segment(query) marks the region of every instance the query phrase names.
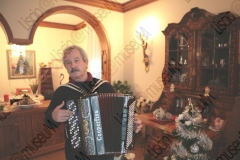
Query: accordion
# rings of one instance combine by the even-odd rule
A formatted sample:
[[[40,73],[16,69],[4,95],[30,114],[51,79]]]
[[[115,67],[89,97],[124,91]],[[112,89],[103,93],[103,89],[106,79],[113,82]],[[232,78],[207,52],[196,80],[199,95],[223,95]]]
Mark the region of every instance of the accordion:
[[[75,98],[71,98],[66,101],[66,105],[69,110],[73,111],[73,115],[69,118],[68,123],[68,131],[71,143],[71,146],[75,149],[81,149],[88,155],[118,154],[123,154],[127,152],[132,149],[133,145],[133,133],[134,121],[135,97],[126,94],[108,93],[104,93],[96,94],[86,95],[82,97]]]

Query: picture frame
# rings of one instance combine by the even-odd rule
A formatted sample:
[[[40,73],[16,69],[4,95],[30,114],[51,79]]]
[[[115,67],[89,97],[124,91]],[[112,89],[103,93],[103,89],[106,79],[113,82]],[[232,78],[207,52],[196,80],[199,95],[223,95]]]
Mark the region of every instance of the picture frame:
[[[9,79],[13,79],[32,78],[36,78],[36,64],[35,55],[35,51],[31,50],[26,50],[22,52],[18,51],[7,50],[7,59],[8,77]]]
[[[31,88],[16,88],[15,96],[16,94],[16,96],[19,95],[26,93],[31,93],[31,91],[32,93]]]
[[[63,68],[63,64],[61,59],[52,59],[52,64],[51,65],[52,67],[50,68],[57,69],[62,69]]]

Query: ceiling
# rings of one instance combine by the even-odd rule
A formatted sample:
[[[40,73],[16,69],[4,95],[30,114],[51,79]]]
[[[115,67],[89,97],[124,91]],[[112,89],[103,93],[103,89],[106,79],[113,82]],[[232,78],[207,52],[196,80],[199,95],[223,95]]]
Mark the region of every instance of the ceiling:
[[[94,0],[89,1],[77,0],[65,0],[71,2],[88,5],[93,6],[100,8],[106,8],[106,4],[108,3],[108,5],[115,5],[115,7],[110,8],[115,11],[122,12],[126,12],[133,9],[137,8],[152,2],[157,1],[155,0],[108,0],[110,2],[107,2],[107,0]],[[39,25],[43,27],[56,28],[73,30],[78,30],[85,27],[84,20],[74,15],[68,14],[56,14],[49,16],[43,20],[44,21]]]
[[[130,1],[132,0],[117,0],[116,2],[117,2],[122,4]]]

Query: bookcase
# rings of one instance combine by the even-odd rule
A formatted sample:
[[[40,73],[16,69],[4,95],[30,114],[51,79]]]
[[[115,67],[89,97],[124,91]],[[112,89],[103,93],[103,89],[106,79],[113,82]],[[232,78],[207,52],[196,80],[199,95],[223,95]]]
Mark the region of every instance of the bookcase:
[[[40,93],[45,96],[45,100],[47,96],[47,99],[49,100],[48,96],[49,97],[50,97],[52,96],[47,94],[53,94],[54,90],[53,87],[52,72],[51,67],[47,67],[49,68],[39,68],[39,93]]]

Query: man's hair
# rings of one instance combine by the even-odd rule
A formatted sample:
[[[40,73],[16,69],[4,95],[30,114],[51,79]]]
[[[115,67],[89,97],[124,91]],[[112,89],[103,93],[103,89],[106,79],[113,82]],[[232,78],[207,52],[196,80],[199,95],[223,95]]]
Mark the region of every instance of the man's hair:
[[[68,46],[68,47],[64,49],[62,59],[63,64],[65,65],[64,62],[65,57],[66,59],[66,54],[69,54],[73,49],[77,49],[79,51],[82,58],[84,62],[87,62],[88,61],[88,57],[86,53],[83,48],[80,47],[75,45],[71,45],[73,46]]]

